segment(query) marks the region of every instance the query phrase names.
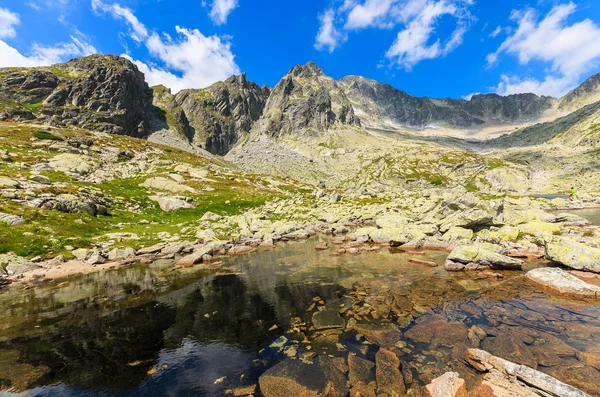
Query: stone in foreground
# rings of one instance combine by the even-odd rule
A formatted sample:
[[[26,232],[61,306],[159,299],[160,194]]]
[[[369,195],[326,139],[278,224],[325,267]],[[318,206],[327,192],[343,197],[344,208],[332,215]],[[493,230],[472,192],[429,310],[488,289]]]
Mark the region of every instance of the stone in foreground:
[[[9,226],[19,226],[25,224],[25,220],[22,217],[5,213],[0,212],[0,222],[3,223],[7,224]]]
[[[339,314],[337,310],[329,309],[324,310],[315,312],[312,317],[313,325],[316,330],[332,329],[337,328],[344,328],[345,322]]]
[[[267,370],[259,379],[260,390],[265,397],[280,397],[284,396],[305,397],[344,397],[348,395],[349,391],[344,374],[332,365],[326,365],[324,360],[315,360],[313,364],[308,364],[300,360],[287,359],[282,362]]]
[[[530,282],[553,294],[576,297],[587,298],[593,298],[600,299],[600,287],[588,283],[559,268],[538,268],[528,272],[525,277]]]
[[[535,396],[539,395],[559,397],[590,397],[588,394],[576,388],[566,384],[548,375],[523,365],[519,365],[492,355],[485,351],[477,349],[469,349],[467,353],[467,360],[474,368],[482,372],[487,372],[482,386],[487,386],[494,390],[494,395],[507,396]]]
[[[502,270],[521,270],[523,261],[509,257],[493,251],[493,246],[486,244],[475,244],[466,246],[457,246],[449,255],[445,264],[445,268],[450,271],[471,270],[482,270],[488,268]]]
[[[571,240],[563,239],[556,239],[545,244],[545,254],[547,259],[576,270],[591,271],[591,272],[600,273],[600,249],[594,248]]]
[[[460,378],[459,374],[455,372],[448,372],[433,380],[426,388],[431,397],[467,397],[467,392],[464,380]]]

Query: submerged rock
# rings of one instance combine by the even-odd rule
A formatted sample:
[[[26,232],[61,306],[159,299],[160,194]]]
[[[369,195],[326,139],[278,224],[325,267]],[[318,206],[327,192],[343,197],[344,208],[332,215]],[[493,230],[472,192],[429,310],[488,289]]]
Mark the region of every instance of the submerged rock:
[[[559,268],[539,268],[529,271],[525,276],[528,281],[554,294],[578,297],[587,298],[600,298],[600,287],[588,283],[578,278]]]
[[[332,364],[320,359],[315,359],[311,365],[299,360],[287,359],[271,368],[261,375],[259,379],[260,390],[265,397],[279,397],[283,396],[306,397],[346,397],[349,392],[346,382],[346,378],[344,374]]]
[[[337,328],[345,328],[345,321],[342,319],[337,310],[329,309],[324,310],[315,312],[312,317],[313,325],[316,330],[330,329]]]
[[[445,268],[450,271],[469,270],[479,270],[488,268],[497,269],[521,269],[523,261],[509,257],[493,251],[494,247],[489,244],[475,244],[475,245],[455,247],[446,260]]]
[[[396,397],[405,396],[406,390],[403,377],[400,371],[400,361],[396,355],[392,352],[383,348],[381,348],[376,355],[376,373],[377,389],[379,393],[384,393],[392,397]]]
[[[545,255],[548,260],[558,263],[576,270],[582,270],[600,273],[600,249],[594,248],[568,239],[560,238],[545,243]]]

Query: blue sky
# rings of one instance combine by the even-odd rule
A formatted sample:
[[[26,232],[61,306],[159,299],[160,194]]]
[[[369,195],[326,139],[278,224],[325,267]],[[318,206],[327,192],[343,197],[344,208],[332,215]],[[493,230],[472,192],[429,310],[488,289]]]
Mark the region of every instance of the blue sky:
[[[337,79],[350,74],[360,75],[388,83],[413,95],[436,97],[466,97],[475,92],[508,94],[522,92],[560,96],[600,70],[600,2],[590,0],[566,1],[534,0],[530,2],[475,0],[309,0],[302,2],[250,0],[0,0],[0,66],[32,66],[49,64],[96,52],[129,56],[146,75],[151,84],[163,83],[176,91],[185,88],[200,88],[244,71],[251,81],[272,86],[295,64],[313,61],[323,68],[326,74]]]

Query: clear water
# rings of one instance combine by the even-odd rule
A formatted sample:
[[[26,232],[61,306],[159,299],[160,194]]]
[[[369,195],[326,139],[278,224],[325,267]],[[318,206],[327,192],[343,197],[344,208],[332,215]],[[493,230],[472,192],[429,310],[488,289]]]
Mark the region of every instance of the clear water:
[[[423,384],[451,369],[460,372],[472,389],[482,378],[464,363],[465,349],[476,345],[509,359],[533,366],[598,397],[600,373],[590,358],[600,357],[600,304],[552,298],[525,283],[521,272],[503,272],[505,279],[474,279],[472,274],[446,272],[441,265],[434,268],[408,263],[409,254],[386,251],[352,256],[332,257],[329,251],[314,251],[315,239],[305,243],[291,243],[278,249],[224,259],[224,267],[215,272],[190,268],[176,269],[170,261],[83,276],[62,284],[37,287],[29,290],[9,290],[0,295],[0,395],[17,396],[221,396],[228,389],[256,383],[260,374],[286,356],[272,343],[284,334],[289,341],[298,340],[298,355],[310,350],[345,358],[351,351],[372,359],[376,346],[367,346],[351,331],[325,336],[307,329],[302,336],[292,327],[300,319],[310,325],[316,296],[327,308],[338,308],[351,297],[358,297],[373,307],[394,298],[396,307],[388,317],[400,325],[406,347],[397,351],[414,384]],[[486,334],[482,341],[470,340],[466,330],[475,326],[482,328]],[[432,252],[417,258],[443,263],[446,253]],[[368,315],[359,322],[380,323]],[[527,263],[527,270],[540,264]]]
[[[597,209],[586,209],[574,210],[562,211],[560,212],[565,212],[583,217],[589,221],[594,225],[600,226],[600,209],[596,208]]]

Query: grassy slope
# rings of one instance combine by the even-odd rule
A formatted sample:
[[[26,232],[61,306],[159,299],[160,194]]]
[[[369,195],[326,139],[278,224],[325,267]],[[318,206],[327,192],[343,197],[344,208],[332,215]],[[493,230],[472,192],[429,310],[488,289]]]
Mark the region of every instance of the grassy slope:
[[[149,159],[160,159],[172,163],[125,178],[116,178],[99,183],[92,183],[55,170],[40,172],[55,183],[51,186],[35,186],[34,195],[45,193],[67,193],[76,194],[80,188],[95,189],[115,201],[109,208],[110,215],[94,217],[84,213],[69,214],[25,206],[15,200],[0,196],[0,211],[23,216],[27,223],[22,226],[10,227],[0,224],[0,253],[11,252],[25,256],[49,256],[65,252],[64,246],[85,247],[103,234],[119,232],[133,232],[141,237],[137,245],[159,241],[157,234],[164,231],[173,234],[193,236],[195,225],[207,210],[224,215],[233,215],[261,205],[270,199],[287,196],[294,189],[291,185],[273,178],[256,175],[242,174],[224,162],[210,161],[192,154],[129,137],[99,135],[80,130],[56,130],[56,134],[68,139],[87,136],[102,144],[97,153],[92,152],[92,157],[100,161],[99,154],[108,146],[146,154]],[[34,126],[0,123],[0,152],[4,149],[11,153],[11,162],[0,162],[0,176],[25,181],[31,174],[31,166],[48,160],[58,154],[38,145],[45,142],[33,136],[40,131]],[[198,190],[194,194],[185,194],[193,201],[196,208],[184,209],[171,213],[165,213],[148,197],[156,193],[140,186],[143,181],[152,176],[168,176],[178,164],[184,164],[208,170],[207,181],[196,180],[186,175],[186,184]],[[208,187],[210,191],[201,190]]]

